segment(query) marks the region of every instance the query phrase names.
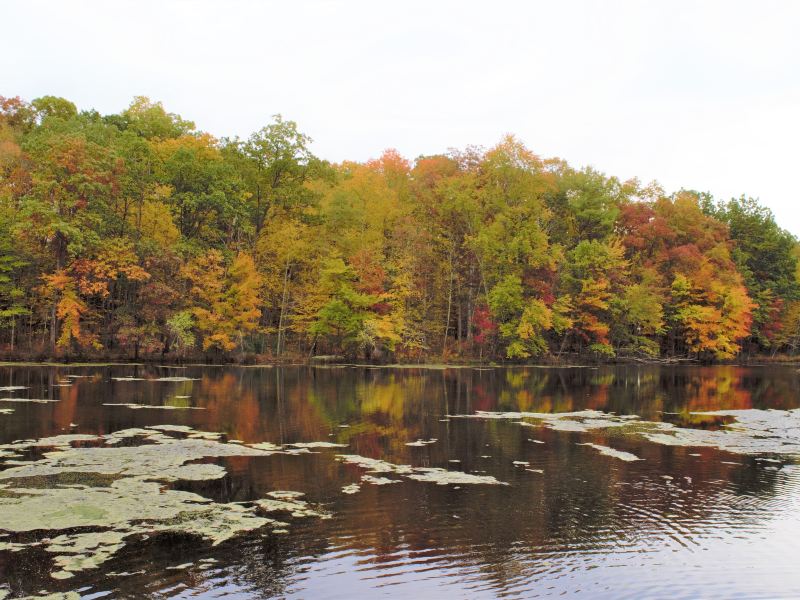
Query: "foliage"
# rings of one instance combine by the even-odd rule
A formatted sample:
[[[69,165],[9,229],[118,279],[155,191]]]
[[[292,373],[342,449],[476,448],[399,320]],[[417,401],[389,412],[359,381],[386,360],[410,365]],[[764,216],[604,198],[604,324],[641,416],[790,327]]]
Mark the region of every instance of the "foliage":
[[[745,197],[722,202],[688,190],[668,195],[656,184],[622,181],[590,169],[574,169],[562,160],[540,158],[511,135],[490,149],[470,148],[408,161],[393,149],[370,161],[329,164],[313,155],[311,139],[293,122],[278,116],[247,138],[217,139],[152,100],[139,96],[118,115],[81,111],[69,100],[47,95],[28,103],[19,98],[0,98],[0,349],[41,353],[163,355],[254,353],[296,357],[328,353],[377,360],[422,360],[427,356],[525,361],[549,355],[680,357],[719,361],[744,352],[800,352],[800,245],[759,202]]]

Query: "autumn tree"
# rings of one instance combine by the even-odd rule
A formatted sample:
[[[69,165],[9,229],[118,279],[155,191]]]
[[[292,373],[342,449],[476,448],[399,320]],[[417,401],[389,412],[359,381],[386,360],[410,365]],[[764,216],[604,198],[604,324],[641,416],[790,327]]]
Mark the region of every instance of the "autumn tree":
[[[191,286],[190,293],[193,303],[191,309],[196,321],[195,325],[202,338],[202,349],[206,351],[231,352],[238,347],[244,351],[245,336],[257,329],[260,315],[258,293],[261,284],[261,280],[251,256],[240,252],[227,267],[223,256],[218,250],[211,250],[192,261],[184,268],[184,275]],[[185,329],[178,319],[172,319],[171,324],[174,333],[179,340],[185,336]]]

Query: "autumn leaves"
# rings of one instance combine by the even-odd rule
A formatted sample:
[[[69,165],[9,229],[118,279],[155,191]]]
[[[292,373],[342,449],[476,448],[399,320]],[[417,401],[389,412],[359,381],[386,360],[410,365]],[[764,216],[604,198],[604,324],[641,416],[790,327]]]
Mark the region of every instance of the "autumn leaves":
[[[706,195],[687,192],[667,195],[657,185],[626,182],[556,160],[542,160],[511,136],[489,150],[473,148],[408,161],[392,150],[367,163],[328,164],[310,153],[310,139],[279,117],[246,140],[214,138],[144,97],[116,116],[81,111],[64,99],[47,97],[28,104],[18,99],[0,99],[0,342],[9,350],[46,354],[109,353],[128,356],[201,355],[305,358],[318,353],[382,360],[419,360],[426,357],[528,360],[542,355],[731,358],[746,344],[749,352],[791,350],[800,344],[797,244],[758,203],[745,199],[715,204]]]

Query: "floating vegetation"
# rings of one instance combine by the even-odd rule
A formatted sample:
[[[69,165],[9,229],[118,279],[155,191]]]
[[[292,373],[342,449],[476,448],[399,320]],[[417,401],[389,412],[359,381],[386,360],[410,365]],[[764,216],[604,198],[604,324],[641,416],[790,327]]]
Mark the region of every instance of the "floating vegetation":
[[[287,500],[292,500],[303,497],[305,494],[302,492],[282,490],[278,490],[267,493],[267,495],[271,497],[276,499]]]
[[[65,593],[55,593],[49,594],[45,593],[37,596],[27,596],[20,599],[21,600],[80,600],[80,595],[76,592],[67,592]],[[4,598],[1,594],[0,599]]]
[[[362,482],[374,485],[384,485],[397,483],[401,483],[400,480],[385,478],[387,477],[378,477],[366,474],[361,477]]]
[[[7,467],[0,475],[0,530],[7,534],[23,534],[25,540],[34,532],[43,532],[47,535],[32,541],[2,541],[0,550],[13,551],[38,546],[53,555],[54,571],[50,574],[57,579],[70,578],[77,572],[96,568],[113,556],[132,539],[164,533],[178,533],[199,536],[215,545],[245,532],[268,526],[283,531],[287,524],[262,516],[266,513],[280,512],[293,517],[329,518],[328,514],[302,500],[299,492],[277,491],[273,497],[245,503],[217,503],[194,493],[165,488],[164,482],[214,480],[225,476],[226,470],[219,465],[196,461],[209,458],[268,456],[281,449],[266,451],[247,446],[221,442],[210,437],[221,435],[195,431],[186,426],[160,425],[119,431],[104,435],[69,434],[33,440],[23,440],[2,446],[0,460],[34,448],[52,448],[40,460],[20,461],[4,460]],[[118,446],[121,440],[140,441],[139,445]],[[93,531],[74,531],[89,528]]]
[[[294,443],[288,445],[295,448],[343,448],[347,447],[347,444],[343,444],[335,443],[324,441],[315,441],[317,442]]]
[[[507,485],[491,476],[476,475],[458,471],[449,471],[445,469],[424,467],[413,467],[409,465],[398,465],[384,461],[356,455],[337,455],[338,459],[348,464],[353,464],[365,469],[370,474],[384,474],[393,473],[413,480],[434,483],[441,485],[455,484],[459,485],[466,484]]]
[[[0,398],[0,402],[28,403],[37,403],[41,404],[50,403],[61,401],[58,399],[41,399],[19,398]]]
[[[169,376],[154,378],[148,378],[129,376],[123,376],[121,377],[112,377],[111,379],[115,381],[127,381],[125,382],[137,381],[170,382],[176,382],[199,381],[201,378],[192,378],[180,376]]]
[[[589,446],[599,451],[602,455],[622,460],[628,462],[632,462],[642,460],[642,459],[631,453],[614,449],[609,447],[592,443],[583,443],[577,445]]]
[[[506,419],[528,427],[543,427],[558,431],[583,433],[599,430],[617,429],[624,433],[641,437],[653,443],[670,446],[693,447],[711,447],[738,454],[758,454],[767,453],[793,455],[800,455],[800,410],[746,409],[691,413],[692,415],[730,417],[732,421],[724,424],[720,429],[697,429],[679,426],[666,422],[641,421],[637,415],[619,415],[593,410],[559,413],[509,412],[489,412],[479,411],[473,415],[453,415],[461,418]],[[529,419],[535,422],[520,420]]]
[[[188,433],[194,431],[191,427],[184,425],[165,424],[163,425],[150,426],[146,428],[149,429],[161,431]]]
[[[361,488],[360,485],[353,483],[355,484],[350,484],[345,486],[341,488],[342,493],[347,494],[354,494],[359,492]]]
[[[65,449],[70,448],[73,443],[78,442],[95,442],[103,439],[99,436],[88,434],[64,434],[60,435],[42,438],[35,440],[23,440],[0,446],[1,449],[20,450],[26,450],[34,448],[44,448]],[[1,478],[4,472],[0,472]]]
[[[423,447],[437,442],[439,440],[435,438],[432,438],[428,440],[418,439],[414,442],[409,442],[405,444],[406,446],[417,447]]]
[[[133,403],[103,403],[103,406],[111,406],[124,407],[136,410],[143,409],[180,410],[205,410],[205,407],[200,407],[173,405],[145,405]]]
[[[291,498],[287,498],[283,493],[277,498],[271,493],[266,494],[273,497],[254,501],[257,506],[266,513],[271,513],[276,512],[280,513],[285,512],[296,518],[303,518],[314,517],[324,519],[330,519],[332,515],[310,505],[305,501],[299,500],[297,495]]]
[[[267,452],[273,452],[280,451],[283,447],[267,442],[260,442],[262,443],[248,444],[248,447]]]

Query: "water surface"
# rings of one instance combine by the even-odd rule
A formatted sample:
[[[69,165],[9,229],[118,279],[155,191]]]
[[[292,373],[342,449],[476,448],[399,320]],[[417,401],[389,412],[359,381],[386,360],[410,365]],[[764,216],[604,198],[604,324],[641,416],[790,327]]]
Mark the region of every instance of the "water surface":
[[[220,503],[248,503],[279,489],[305,493],[302,498],[332,518],[287,518],[286,534],[256,529],[215,546],[192,535],[136,536],[98,568],[78,570],[71,579],[53,579],[53,557],[36,545],[14,552],[0,551],[0,597],[75,590],[81,597],[372,598],[376,597],[465,598],[580,596],[591,598],[799,597],[800,573],[795,566],[800,544],[800,476],[790,444],[800,441],[800,430],[785,426],[775,451],[731,452],[709,443],[696,446],[658,444],[625,427],[562,431],[534,418],[466,418],[481,413],[561,413],[591,410],[696,431],[726,433],[737,420],[729,414],[703,415],[698,412],[775,410],[765,414],[780,421],[800,405],[800,373],[789,367],[441,368],[304,367],[252,368],[193,366],[178,369],[150,366],[121,365],[97,367],[0,367],[0,386],[25,386],[0,393],[0,397],[57,400],[49,403],[0,402],[0,436],[0,444],[64,434],[102,434],[168,424],[224,434],[222,442],[290,444],[322,441],[343,445],[297,453],[204,459],[227,470],[224,477],[206,481],[171,481],[163,489],[190,491]],[[386,486],[363,481],[366,469],[336,456],[354,455],[417,468],[434,468],[486,477],[503,484],[439,484],[392,473],[374,474],[398,481]],[[35,542],[64,532],[36,531],[2,539]],[[125,406],[173,406],[168,410]],[[23,460],[42,460],[38,450]],[[770,431],[757,436],[771,444]],[[61,479],[41,485],[65,485]],[[342,492],[355,483],[356,493]]]

